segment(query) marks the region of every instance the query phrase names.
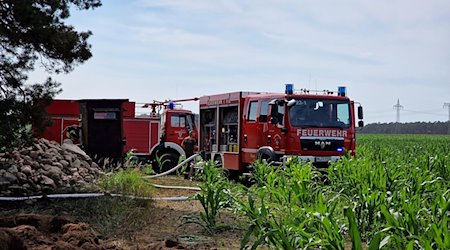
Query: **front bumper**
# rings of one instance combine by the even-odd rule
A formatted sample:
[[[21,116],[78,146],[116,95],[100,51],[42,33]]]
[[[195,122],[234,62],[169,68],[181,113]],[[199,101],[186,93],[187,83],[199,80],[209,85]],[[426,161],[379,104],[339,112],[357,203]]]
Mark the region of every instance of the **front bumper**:
[[[289,159],[293,159],[297,158],[300,161],[305,162],[320,163],[324,163],[335,162],[339,160],[343,156],[310,156],[300,155],[302,156],[294,155],[287,155],[286,157],[285,155],[283,162],[286,163]]]

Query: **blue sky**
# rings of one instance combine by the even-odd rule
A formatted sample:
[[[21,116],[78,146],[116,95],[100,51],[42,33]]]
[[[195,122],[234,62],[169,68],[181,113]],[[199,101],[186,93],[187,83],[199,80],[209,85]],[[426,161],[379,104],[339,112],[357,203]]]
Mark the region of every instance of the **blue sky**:
[[[281,0],[277,1],[245,0],[103,0],[103,7],[90,11],[74,11],[68,21],[79,30],[92,30],[93,36],[89,39],[92,46],[93,58],[67,75],[52,76],[62,83],[63,92],[57,98],[81,99],[88,98],[126,98],[139,102],[148,102],[153,100],[180,99],[233,91],[256,91],[283,92],[285,83],[294,83],[296,88],[336,90],[339,85],[347,86],[349,96],[363,105],[365,109],[365,122],[394,122],[396,117],[392,106],[399,100],[404,107],[400,121],[444,121],[448,119],[448,110],[443,108],[443,102],[450,102],[450,0],[382,0],[378,1],[358,0]],[[31,77],[31,81],[42,81],[46,76],[38,69]],[[198,110],[196,102],[183,104],[185,108]]]

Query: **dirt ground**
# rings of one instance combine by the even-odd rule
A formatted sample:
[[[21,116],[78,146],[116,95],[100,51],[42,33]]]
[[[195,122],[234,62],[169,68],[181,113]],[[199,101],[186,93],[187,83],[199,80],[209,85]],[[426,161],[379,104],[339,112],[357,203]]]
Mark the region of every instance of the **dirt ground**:
[[[49,215],[39,215],[18,215],[0,218],[0,249],[16,250],[27,249],[93,249],[117,249],[112,242],[103,242],[100,236],[85,223],[77,222],[69,218]]]
[[[34,213],[29,215],[29,210],[20,205],[6,208],[0,205],[0,249],[145,249],[239,249],[241,239],[244,233],[244,223],[229,212],[223,212],[219,220],[220,224],[229,226],[229,229],[210,235],[199,225],[186,222],[185,217],[192,218],[198,215],[202,208],[198,202],[193,200],[186,201],[153,201],[149,207],[143,208],[148,216],[144,217],[145,223],[140,223],[127,233],[122,233],[132,222],[131,216],[128,223],[127,218],[119,224],[110,226],[115,228],[104,235],[100,234],[102,223],[95,220],[89,221],[88,217],[78,217],[76,213],[64,212],[52,203],[53,209],[30,210]],[[156,189],[153,197],[172,197],[193,195],[196,191],[191,191],[175,189]],[[179,177],[166,177],[155,181],[156,184],[169,185],[195,186],[199,183],[184,180]],[[67,216],[54,216],[60,214],[67,214]],[[37,205],[27,204],[29,208]]]

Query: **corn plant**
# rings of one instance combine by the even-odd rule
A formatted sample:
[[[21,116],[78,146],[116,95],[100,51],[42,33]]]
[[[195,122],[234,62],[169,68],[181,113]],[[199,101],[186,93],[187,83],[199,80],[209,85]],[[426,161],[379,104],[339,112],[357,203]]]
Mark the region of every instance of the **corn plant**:
[[[159,156],[156,153],[155,158],[156,164],[158,168],[158,171],[159,173],[163,171],[162,170],[164,165],[165,164],[171,160],[167,158],[169,154],[165,153],[167,154],[163,154]]]
[[[250,194],[240,202],[242,212],[250,221],[246,234],[241,243],[241,248],[249,248],[254,249],[263,244],[275,249],[299,249],[317,247],[325,249],[344,249],[344,242],[339,225],[334,217],[334,210],[337,204],[337,199],[331,199],[325,201],[322,187],[320,183],[316,182],[318,174],[313,170],[309,164],[301,164],[297,163],[289,164],[287,168],[274,168],[266,164],[257,163],[253,166],[256,168],[255,172],[259,174],[263,173],[264,178],[256,176],[256,185],[250,188]]]
[[[225,208],[232,208],[235,199],[233,195],[229,181],[225,177],[224,172],[222,168],[218,168],[214,162],[210,161],[203,164],[202,183],[200,186],[201,191],[194,195],[192,199],[198,200],[203,207],[203,211],[201,211],[199,217],[192,217],[190,216],[184,217],[187,223],[195,223],[201,225],[210,234],[221,230],[228,227],[221,225],[217,225],[217,221],[220,211]]]
[[[320,180],[321,176],[311,165],[298,162],[295,158],[291,159],[286,167],[275,167],[265,162],[256,162],[252,165],[254,185],[247,189],[245,195],[230,195],[238,202],[237,211],[248,220],[248,226],[241,243],[241,249],[255,249],[263,245],[271,249],[343,249],[351,241],[353,249],[450,249],[450,202],[450,136],[403,136],[360,135],[358,139],[357,157],[345,157],[329,166],[326,186]],[[203,179],[207,182],[218,183],[210,177]],[[209,216],[215,213],[205,213],[204,220]],[[212,208],[225,206],[208,206]]]

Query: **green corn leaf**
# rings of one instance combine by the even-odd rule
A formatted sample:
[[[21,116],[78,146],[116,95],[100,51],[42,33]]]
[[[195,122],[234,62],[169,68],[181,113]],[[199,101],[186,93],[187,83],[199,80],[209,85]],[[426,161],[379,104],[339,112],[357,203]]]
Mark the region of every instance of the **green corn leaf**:
[[[349,222],[349,232],[352,242],[352,249],[355,250],[362,250],[362,244],[359,230],[358,230],[354,213],[353,212],[350,208],[346,207],[345,209],[344,207],[344,214],[347,218]]]
[[[240,250],[245,249],[245,248],[249,242],[250,240],[251,235],[253,234],[256,228],[256,225],[252,224],[248,229],[245,235],[244,234],[244,238],[241,241]]]
[[[381,235],[380,233],[376,233],[373,237],[371,241],[370,242],[368,249],[369,250],[377,250],[381,248]]]
[[[407,250],[414,250],[414,246],[415,242],[412,240],[407,244],[406,249]]]

